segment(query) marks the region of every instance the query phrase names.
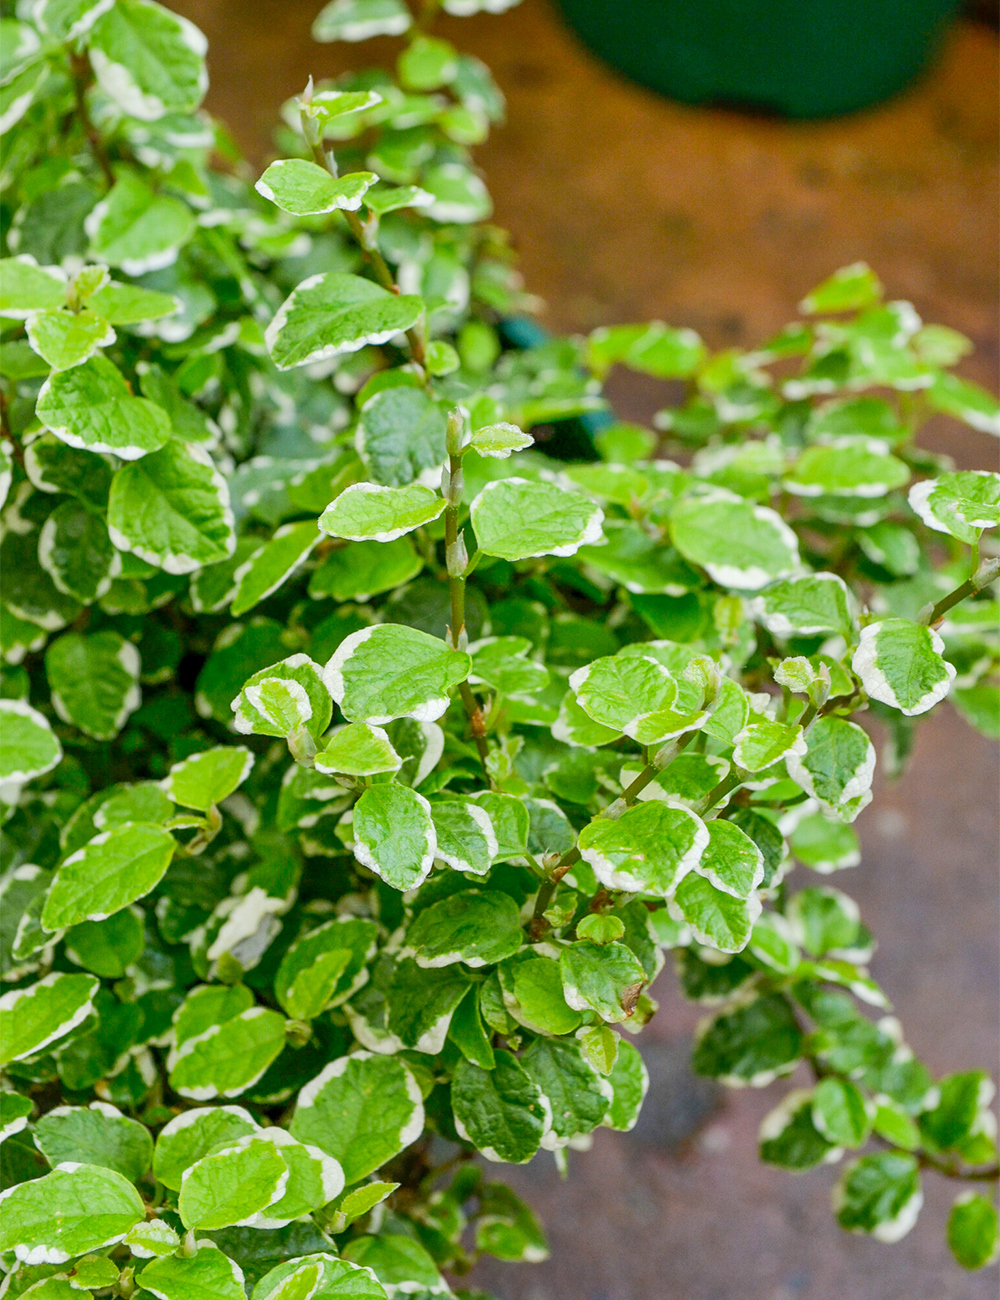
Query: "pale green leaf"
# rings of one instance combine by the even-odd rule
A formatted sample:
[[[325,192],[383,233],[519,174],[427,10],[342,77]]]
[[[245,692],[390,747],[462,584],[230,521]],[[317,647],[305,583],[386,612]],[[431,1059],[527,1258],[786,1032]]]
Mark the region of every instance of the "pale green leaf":
[[[175,1254],[152,1260],[142,1272],[142,1289],[161,1300],[245,1300],[244,1275],[238,1264],[208,1239],[196,1242],[196,1251],[193,1255]]]
[[[582,857],[594,870],[599,880],[608,888],[668,896],[700,860],[709,842],[708,832],[704,823],[689,809],[657,800],[642,802],[628,809],[616,820],[599,818],[589,823],[580,833],[579,842]]]
[[[13,990],[0,997],[0,1065],[35,1055],[62,1038],[84,1021],[93,1009],[93,1001],[100,982],[90,975],[53,973],[25,988]]]
[[[359,861],[397,890],[413,889],[427,878],[436,855],[437,843],[429,802],[411,789],[397,784],[379,784],[366,789],[353,810],[354,853]]]
[[[235,730],[242,734],[259,734],[287,737],[306,732],[317,741],[329,726],[332,710],[330,696],[323,682],[320,669],[307,655],[298,654],[259,671],[246,682],[238,697],[232,701]]]
[[[470,889],[447,897],[422,910],[407,930],[405,953],[414,956],[420,967],[435,968],[462,962],[474,968],[495,964],[510,956],[520,948],[523,940],[518,907],[513,898],[504,892]]]
[[[686,922],[697,940],[722,952],[733,953],[741,951],[748,943],[754,922],[761,911],[761,903],[754,895],[744,898],[719,889],[702,875],[691,873],[681,881],[669,906],[670,915],[676,920]]]
[[[269,596],[290,578],[307,558],[313,548],[321,539],[315,525],[310,521],[284,525],[276,530],[271,540],[251,560],[240,576],[231,609],[233,616],[239,616]]]
[[[254,1006],[219,1025],[212,1025],[204,1033],[188,1039],[178,1050],[175,1062],[170,1069],[170,1085],[181,1095],[196,1100],[208,1100],[216,1096],[237,1096],[257,1081],[282,1050],[285,1042],[285,1018],[278,1013],[265,1007]]]
[[[430,805],[436,838],[435,856],[456,870],[481,876],[486,874],[500,851],[499,841],[487,808],[464,800],[445,800]],[[516,829],[513,835],[520,841]]]
[[[0,728],[3,732],[0,747],[0,781],[21,784],[52,769],[62,760],[62,749],[46,718],[24,700],[12,699],[0,699]]]
[[[0,260],[0,317],[24,320],[36,311],[56,309],[64,305],[66,300],[66,276],[60,267],[39,267],[32,256],[23,255]]]
[[[381,543],[390,542],[438,518],[446,506],[444,498],[425,487],[415,484],[394,488],[359,482],[348,487],[327,507],[319,521],[319,529],[330,535],[356,541],[369,540]]]
[[[36,410],[43,425],[69,446],[96,452],[111,452],[125,460],[135,460],[163,447],[171,435],[170,421],[162,408],[145,398],[133,396],[120,370],[106,356],[98,355],[67,371],[57,372],[43,384],[38,396]]]
[[[315,766],[318,771],[328,773],[341,773],[354,776],[367,776],[388,772],[396,772],[403,762],[383,729],[366,723],[351,723],[332,732],[325,747],[315,758]]]
[[[647,978],[643,967],[629,948],[620,943],[596,944],[589,940],[579,940],[562,949],[559,959],[565,999],[570,1007],[579,1011],[595,1011],[607,1023],[621,1023],[632,1016]]]
[[[0,1193],[3,1204],[0,1250],[13,1250],[17,1258],[28,1263],[64,1263],[73,1257],[117,1243],[144,1215],[144,1205],[134,1187],[118,1172],[92,1165],[71,1165],[40,1178],[19,1184]]]
[[[357,351],[366,345],[387,342],[395,335],[412,327],[423,313],[423,300],[414,296],[395,296],[369,280],[341,272],[330,272],[309,277],[300,284],[281,306],[265,332],[267,348],[276,365],[283,370],[331,358],[340,354]]]
[[[516,478],[490,480],[471,503],[470,514],[479,548],[486,554],[512,561],[545,555],[572,556],[582,546],[595,543],[602,535],[603,511],[581,493],[569,491],[550,483],[529,481]]]
[[[191,239],[196,229],[195,217],[185,203],[175,197],[157,193],[136,175],[125,173],[120,176],[106,197],[97,204],[86,219],[85,226],[91,241],[90,252],[94,258],[119,268],[128,276],[138,276],[170,266],[176,261],[179,249]],[[137,7],[153,8],[139,0],[123,0],[123,4],[133,4]]]
[[[806,751],[806,743],[801,727],[764,719],[750,722],[734,738],[733,763],[751,773],[761,772],[782,760],[804,755]]]
[[[412,23],[412,15],[404,0],[332,0],[321,11],[314,22],[312,31],[314,39],[321,42],[340,40],[355,42],[363,41],[375,36],[397,36],[408,30]]]
[[[481,426],[475,430],[468,445],[481,456],[494,459],[508,459],[512,453],[528,448],[533,445],[534,439],[514,425],[504,422]]]
[[[128,717],[142,703],[139,685],[140,657],[136,647],[116,632],[109,629],[91,634],[66,633],[48,646],[45,657],[46,675],[51,689],[53,706],[61,718],[95,739],[108,740],[117,735]]]
[[[238,1139],[256,1132],[259,1127],[248,1112],[240,1106],[228,1105],[181,1112],[166,1124],[161,1130],[156,1142],[153,1163],[153,1170],[157,1180],[173,1190],[179,1190],[184,1172],[216,1147],[223,1145],[231,1145]]]
[[[299,1094],[290,1131],[299,1141],[313,1143],[340,1162],[348,1185],[356,1183],[414,1142],[424,1130],[424,1113],[421,1092],[409,1067],[400,1058],[360,1052],[331,1061]]]
[[[798,541],[794,533],[775,511],[726,494],[686,498],[675,507],[671,519],[671,532],[674,543],[685,559],[706,569],[713,581],[724,587],[756,590],[793,572],[799,565]]]
[[[294,158],[279,160],[271,164],[256,183],[255,188],[260,194],[283,210],[297,216],[329,213],[338,210],[357,211],[366,192],[379,178],[372,172],[354,172],[336,179],[325,169],[310,161]]]
[[[859,645],[852,658],[852,668],[861,680],[869,696],[899,710],[905,716],[914,716],[926,712],[947,695],[957,670],[943,658],[944,642],[931,628],[900,618],[889,618],[869,625],[862,629]]]
[[[943,474],[937,478],[916,483],[909,491],[909,505],[928,527],[936,531],[951,535],[968,544],[976,542],[983,529],[995,527],[1000,523],[1000,474],[986,471],[963,471]]]
[[[828,810],[852,821],[871,799],[871,787],[876,761],[875,749],[865,732],[857,725],[839,717],[825,716],[816,719],[807,732],[807,752],[790,755],[785,759],[789,776]]]
[[[172,766],[162,785],[166,795],[176,803],[203,811],[220,802],[230,794],[245,780],[253,766],[254,756],[249,750],[241,746],[221,746],[191,756]]]
[[[152,1160],[153,1147],[148,1128],[136,1121],[126,1117],[107,1103],[96,1100],[87,1107],[56,1107],[40,1119],[34,1129],[35,1143],[53,1168],[66,1161],[100,1166],[116,1170],[132,1183],[136,1183],[149,1168]]]
[[[369,721],[377,726],[404,716],[422,721],[435,721],[447,710],[450,700],[449,692],[469,675],[471,661],[467,653],[450,650],[444,641],[413,628],[387,623],[360,630],[346,637],[324,668],[324,680],[331,695],[349,721]]]
[[[172,441],[158,451],[118,470],[113,479],[108,508],[108,529],[115,546],[173,574],[183,574],[228,558],[235,550],[236,538],[227,484],[202,446]]]
[[[183,1172],[177,1209],[185,1227],[204,1230],[217,1229],[246,1222],[280,1199],[288,1182],[288,1171],[279,1151],[272,1141],[261,1134],[252,1134],[206,1156]]]
[[[46,929],[57,930],[88,920],[100,921],[145,895],[159,883],[171,862],[176,846],[173,836],[159,827],[137,823],[122,826],[101,833],[60,863],[42,914],[42,922]]]
[[[35,313],[27,319],[27,335],[33,349],[56,371],[72,368],[86,360],[98,350],[115,342],[117,336],[109,322],[89,309],[75,314],[64,309],[51,309]]]

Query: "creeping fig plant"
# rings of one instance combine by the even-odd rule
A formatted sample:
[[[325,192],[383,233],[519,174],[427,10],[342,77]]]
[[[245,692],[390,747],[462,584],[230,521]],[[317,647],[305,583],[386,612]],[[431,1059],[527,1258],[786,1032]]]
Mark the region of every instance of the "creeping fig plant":
[[[751,352],[711,353],[694,332],[653,321],[512,349],[504,323],[531,308],[469,152],[504,112],[488,69],[430,32],[436,2],[333,0],[315,21],[319,41],[402,37],[397,65],[310,86],[283,110],[279,158],[257,179],[200,104],[206,85],[202,34],[151,0],[42,0],[3,7],[3,260],[0,265],[3,425],[3,848],[0,1258],[7,1296],[93,1293],[216,1300],[449,1295],[480,1254],[534,1262],[548,1250],[540,1222],[491,1169],[550,1151],[561,1168],[597,1127],[631,1128],[648,1083],[633,1037],[657,1010],[649,990],[670,951],[686,995],[707,1005],[693,1068],[738,1087],[812,1073],[762,1124],[761,1158],[795,1173],[840,1160],[834,1212],[842,1227],[891,1242],[915,1224],[924,1176],[961,1180],[946,1236],[961,1266],[984,1266],[997,1252],[992,1083],[977,1070],[934,1080],[912,1052],[867,964],[875,943],[849,896],[825,878],[860,861],[854,821],[869,801],[876,756],[864,714],[882,721],[882,763],[899,768],[918,719],[946,699],[987,735],[998,734],[996,552],[1000,475],[955,470],[914,440],[934,412],[1000,433],[994,399],[952,372],[968,341],[893,301],[863,264],[837,272],[802,303],[803,318]],[[600,385],[613,365],[687,385],[652,430],[612,421]],[[586,417],[597,430],[590,462],[540,455],[531,428]],[[506,3],[442,0],[455,15]]]

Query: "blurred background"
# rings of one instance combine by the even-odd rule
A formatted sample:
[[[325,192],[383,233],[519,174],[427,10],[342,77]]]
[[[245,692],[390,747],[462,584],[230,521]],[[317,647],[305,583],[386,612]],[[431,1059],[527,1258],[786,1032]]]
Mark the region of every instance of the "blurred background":
[[[925,319],[955,327],[976,344],[963,372],[996,391],[997,384],[998,55],[994,5],[980,0],[953,18],[954,0],[885,0],[891,23],[877,21],[881,0],[838,0],[842,33],[850,18],[852,40],[835,49],[825,35],[799,46],[787,24],[819,0],[560,0],[526,0],[506,15],[441,20],[440,33],[487,62],[508,99],[508,121],[477,154],[495,200],[497,221],[512,232],[528,288],[545,300],[541,323],[563,333],[651,317],[696,328],[711,346],[754,346],[792,318],[803,294],[839,266],[862,259],[873,264],[892,298],[909,298]],[[541,1266],[480,1264],[472,1280],[504,1300],[983,1300],[996,1296],[995,1270],[969,1277],[948,1259],[942,1230],[954,1188],[926,1179],[926,1206],[916,1229],[894,1248],[840,1233],[828,1211],[833,1168],[796,1177],[759,1165],[756,1126],[788,1086],[722,1093],[687,1070],[691,1034],[700,1012],[680,999],[669,966],[653,990],[662,1008],[639,1041],[653,1081],[640,1124],[629,1136],[599,1129],[591,1153],[571,1156],[570,1179],[562,1183],[547,1155],[502,1174],[536,1205],[550,1233],[553,1259]],[[998,1033],[997,752],[944,706],[919,729],[915,756],[900,782],[877,785],[875,803],[858,821],[865,860],[844,882],[881,942],[872,971],[889,992],[915,1050],[934,1072],[996,1066]],[[267,161],[278,106],[306,82],[396,57],[394,41],[316,45],[309,34],[321,0],[167,0],[204,30],[210,41],[208,109],[225,120],[254,165]],[[717,66],[667,65],[685,35],[678,27],[658,51],[641,22],[685,11],[715,15],[724,49]],[[964,468],[996,468],[996,442],[943,420],[929,425],[923,441]],[[624,418],[646,420],[663,404],[662,384],[634,376],[612,379],[611,395]],[[785,62],[767,79],[759,28],[731,29],[722,19],[760,6],[769,14],[771,40]],[[633,82],[594,55],[589,43],[639,76],[710,106],[679,102]],[[886,101],[836,116],[807,117],[887,94]],[[828,56],[830,76],[806,75]],[[566,26],[567,13],[588,44]]]

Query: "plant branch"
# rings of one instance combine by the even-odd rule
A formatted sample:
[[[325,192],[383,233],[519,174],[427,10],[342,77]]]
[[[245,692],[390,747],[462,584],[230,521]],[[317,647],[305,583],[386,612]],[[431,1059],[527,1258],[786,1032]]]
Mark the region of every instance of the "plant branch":
[[[1000,574],[1000,558],[992,557],[983,561],[967,580],[935,604],[925,606],[918,616],[918,622],[933,627],[940,621],[949,610],[966,598],[976,594],[997,579]]]
[[[353,211],[343,210],[343,215],[362,253],[382,288],[398,296],[400,292],[391,271],[375,242],[374,228],[370,231]],[[315,163],[325,169],[335,180],[340,177],[333,151],[324,150],[315,125],[303,114],[301,118],[303,135],[310,146]],[[426,362],[426,351],[422,328],[413,327],[405,332],[413,359],[422,369]]]
[[[114,185],[115,179],[102,138],[91,120],[86,103],[86,92],[93,83],[93,73],[88,54],[84,52],[80,53],[70,52],[69,56],[74,86],[78,117],[83,125],[95,160],[109,189]]]
[[[943,1176],[962,1181],[976,1181],[993,1182],[1000,1181],[1000,1165],[996,1164],[981,1170],[965,1170],[959,1169],[922,1152],[917,1156],[921,1166],[935,1171]]]

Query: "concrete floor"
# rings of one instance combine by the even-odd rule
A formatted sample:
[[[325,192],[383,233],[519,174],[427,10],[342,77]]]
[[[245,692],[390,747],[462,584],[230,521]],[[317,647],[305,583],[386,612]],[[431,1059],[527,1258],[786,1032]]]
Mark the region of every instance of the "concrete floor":
[[[997,39],[986,27],[962,23],[952,31],[938,64],[908,93],[872,111],[822,123],[792,123],[678,106],[627,83],[597,63],[561,28],[543,0],[528,0],[507,16],[444,21],[443,33],[489,62],[509,100],[509,121],[478,154],[496,200],[496,216],[516,237],[528,287],[548,300],[544,322],[558,331],[653,317],[697,328],[712,346],[752,345],[791,318],[802,294],[836,267],[861,258],[874,264],[892,296],[911,298],[924,317],[961,329],[977,344],[963,372],[995,388],[997,359]],[[786,1087],[712,1097],[683,1067],[697,1011],[680,1000],[668,970],[656,989],[662,1010],[640,1040],[664,1099],[632,1136],[599,1132],[592,1153],[573,1157],[570,1180],[561,1183],[548,1156],[502,1173],[544,1213],[554,1257],[539,1267],[482,1264],[474,1280],[505,1300],[980,1300],[996,1295],[996,1274],[966,1276],[948,1258],[942,1231],[954,1188],[928,1179],[925,1210],[916,1229],[894,1248],[840,1233],[828,1213],[831,1169],[797,1178],[761,1167],[755,1155],[756,1125]],[[843,880],[881,941],[872,971],[888,990],[915,1050],[937,1071],[995,1065],[998,1050],[997,753],[945,707],[924,723],[911,767],[858,821],[866,860]],[[225,119],[255,162],[265,159],[276,107],[306,80],[393,56],[394,44],[316,46],[308,32],[320,0],[174,0],[211,38],[209,107]],[[995,442],[941,421],[924,440],[965,467],[995,467]],[[657,385],[618,381],[614,394],[623,415],[646,419],[663,400]]]

